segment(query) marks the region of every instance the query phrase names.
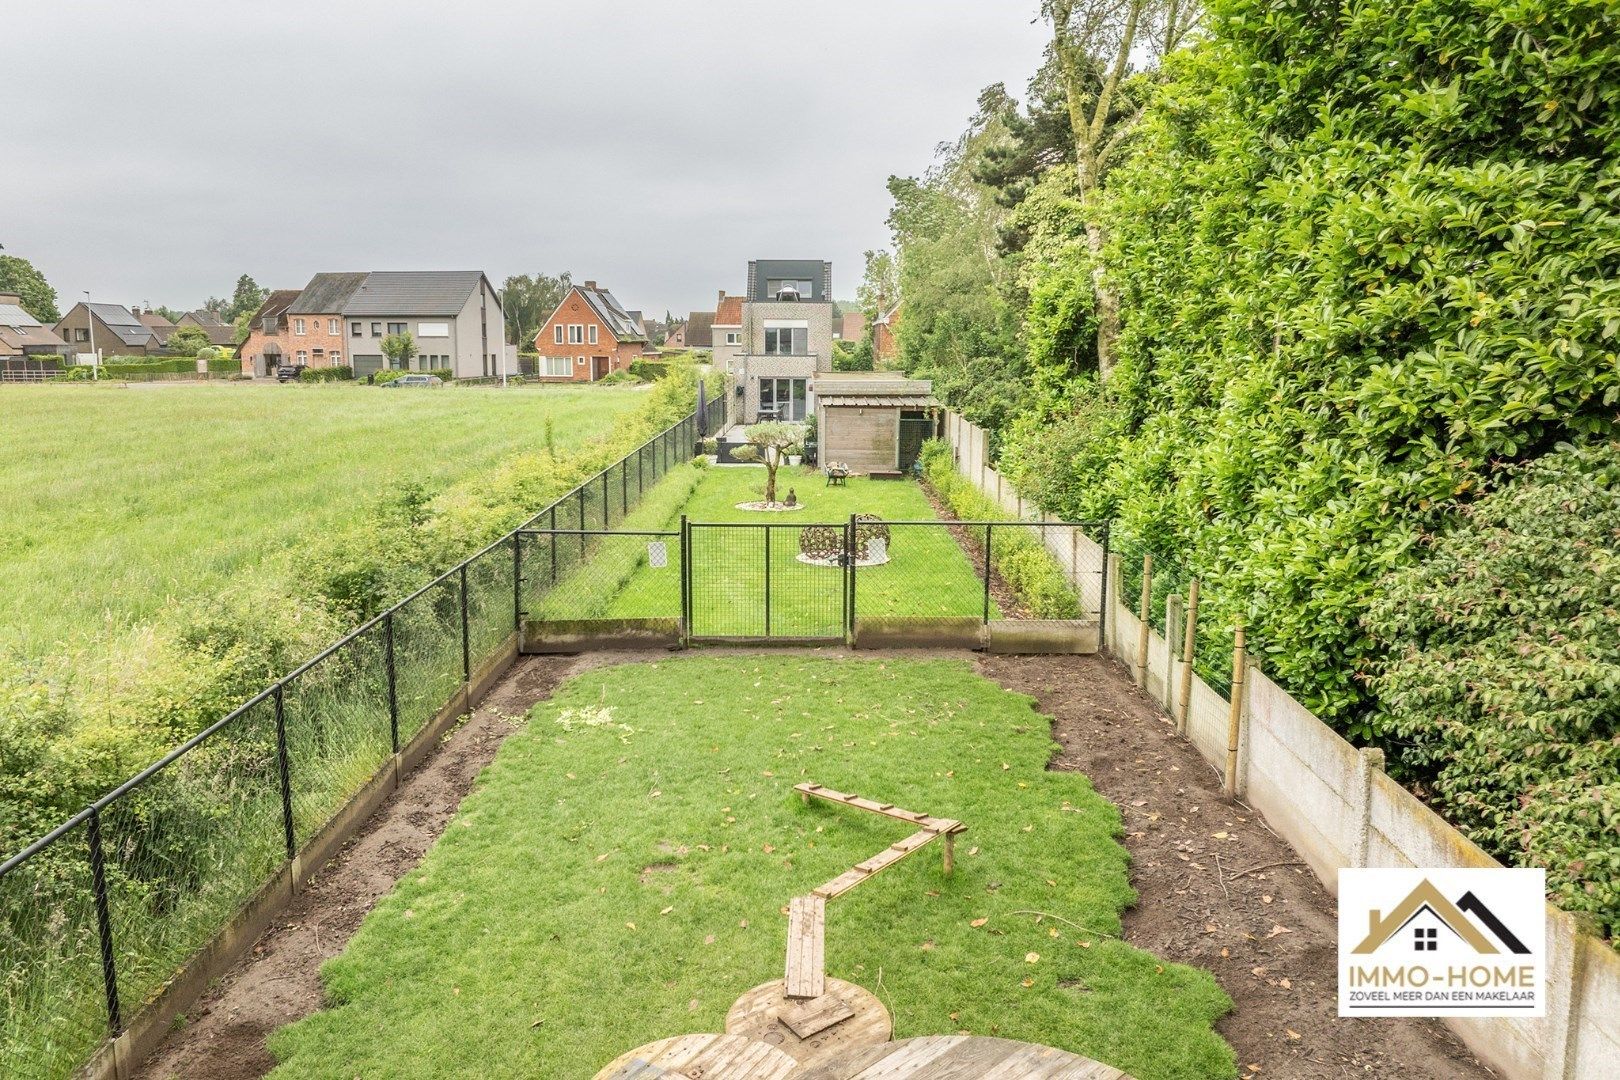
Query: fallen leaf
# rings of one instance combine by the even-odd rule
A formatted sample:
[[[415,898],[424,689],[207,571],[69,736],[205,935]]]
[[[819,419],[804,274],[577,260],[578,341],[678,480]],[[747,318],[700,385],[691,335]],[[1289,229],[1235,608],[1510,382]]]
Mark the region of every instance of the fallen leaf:
[[[1080,948],[1087,949],[1092,947],[1092,941],[1078,941],[1077,944]]]
[[[1034,984],[1033,978],[1026,977],[1022,982],[1022,986],[1026,988],[1031,988]]]
[[[1229,833],[1224,831],[1220,831],[1212,834],[1213,838],[1220,840],[1224,840],[1229,839]]]
[[[1291,1040],[1298,1040],[1302,1039],[1302,1035],[1299,1033],[1291,1029],[1285,1029],[1286,1036]]]
[[[626,922],[625,925],[627,928],[633,931],[637,929],[636,923],[632,922]]]
[[[1026,954],[1025,959],[1026,963],[1030,964],[1034,964],[1038,962],[1040,958],[1039,954],[1035,952],[1030,952]]]
[[[673,906],[667,906],[658,913],[662,916],[670,914],[674,910]]]
[[[743,929],[747,929],[749,925],[749,921],[746,919],[742,919],[739,923],[739,927]]]
[[[978,928],[987,924],[988,920],[986,917],[982,917],[970,921],[970,927]]]
[[[1217,932],[1219,928],[1214,923],[1209,923],[1204,926],[1204,932],[1208,934],[1213,934]]]
[[[767,843],[762,846],[762,851],[767,854],[773,853],[776,850],[773,845]]]
[[[1269,938],[1292,932],[1290,929],[1285,927],[1280,924],[1275,924],[1266,936]]]
[[[1285,977],[1279,980],[1279,985],[1284,989],[1291,989],[1291,980]]]
[[[967,853],[970,857],[978,855],[980,849],[976,846],[970,849]]]
[[[704,943],[706,945],[711,945],[715,943],[716,939],[715,935],[710,934],[705,936]]]

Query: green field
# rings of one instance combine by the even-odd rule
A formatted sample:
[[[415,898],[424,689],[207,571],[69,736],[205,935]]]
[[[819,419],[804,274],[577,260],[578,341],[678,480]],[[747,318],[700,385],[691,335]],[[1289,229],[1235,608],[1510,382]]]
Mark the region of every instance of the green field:
[[[893,1014],[896,1037],[967,1031],[1052,1044],[1116,1065],[1145,1080],[1234,1077],[1233,1053],[1211,1026],[1230,1004],[1208,973],[1162,960],[1118,940],[1120,911],[1133,901],[1118,812],[1078,773],[1049,771],[1050,723],[1024,698],[974,675],[966,662],[713,656],[605,668],[574,678],[510,737],[426,859],[377,905],[343,953],[322,968],[330,1008],[271,1036],[281,1077],[588,1077],[624,1050],[670,1035],[722,1031],[727,1010],[746,989],[782,976],[787,903],[911,832],[905,824],[839,807],[801,804],[791,785],[807,779],[967,822],[953,877],[943,877],[938,849],[930,846],[841,898],[827,910],[827,973],[875,990]]]
[[[313,547],[368,508],[391,482],[412,478],[437,487],[491,467],[514,452],[541,447],[548,418],[559,449],[602,434],[642,396],[636,389],[564,388],[509,393],[493,390],[384,391],[364,386],[154,385],[132,386],[7,386],[0,389],[0,456],[0,606],[10,614],[0,626],[0,647],[17,646],[29,653],[122,630],[150,619],[169,598],[218,593],[274,555]]]
[[[780,637],[843,637],[842,570],[798,560],[803,529],[814,524],[843,525],[852,513],[873,514],[891,522],[933,522],[937,517],[920,487],[912,481],[851,477],[846,486],[828,487],[814,470],[784,469],[778,479],[779,498],[791,487],[805,508],[794,512],[766,513],[738,509],[736,504],[760,499],[766,474],[758,466],[708,469],[678,485],[672,479],[667,490],[692,489],[685,501],[652,500],[624,526],[631,529],[676,530],[682,512],[692,521],[692,605],[694,636],[765,636],[766,548],[769,544],[770,635]],[[856,568],[856,609],[860,617],[983,617],[983,579],[946,528],[937,525],[891,525],[887,564]],[[645,551],[648,538],[607,538],[596,542],[587,561],[562,577],[529,612],[533,618],[552,620],[674,618],[681,612],[675,537],[667,538],[671,565],[652,568]],[[575,552],[566,538],[559,542],[566,568]],[[749,528],[703,528],[701,523],[739,524]],[[532,557],[550,563],[542,541]],[[1000,615],[992,602],[990,616]]]

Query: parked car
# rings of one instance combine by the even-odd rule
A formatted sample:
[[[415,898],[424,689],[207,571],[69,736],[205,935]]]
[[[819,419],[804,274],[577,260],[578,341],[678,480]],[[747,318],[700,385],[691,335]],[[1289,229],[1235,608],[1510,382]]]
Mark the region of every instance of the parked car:
[[[439,386],[443,385],[443,380],[437,376],[428,374],[408,374],[384,384],[384,387],[402,387],[411,386],[428,387]]]
[[[278,382],[296,381],[304,370],[303,366],[295,365],[279,365],[276,370],[276,377]]]

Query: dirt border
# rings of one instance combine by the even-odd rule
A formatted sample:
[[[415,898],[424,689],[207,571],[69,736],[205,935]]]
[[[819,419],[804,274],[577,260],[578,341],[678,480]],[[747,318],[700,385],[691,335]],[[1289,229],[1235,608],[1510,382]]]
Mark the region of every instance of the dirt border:
[[[1117,662],[1103,656],[994,656],[955,649],[858,650],[827,648],[726,648],[727,655],[799,655],[838,659],[945,658],[970,661],[985,678],[1035,699],[1061,748],[1049,768],[1085,773],[1099,792],[1122,809],[1133,884],[1142,899],[1124,915],[1125,939],[1157,956],[1210,970],[1235,1003],[1216,1028],[1235,1048],[1243,1077],[1338,1078],[1355,1075],[1482,1079],[1491,1075],[1439,1021],[1414,1019],[1341,1019],[1336,1016],[1336,913],[1331,896],[1253,810],[1221,798],[1219,778]],[[275,1067],[264,1041],[277,1028],[311,1014],[324,1005],[319,966],[342,951],[372,906],[422,859],[520,717],[568,677],[602,666],[670,658],[662,652],[600,652],[576,657],[520,657],[471,717],[451,731],[336,857],[318,873],[249,954],[216,983],[136,1076],[251,1080]]]
[[[1332,897],[1293,851],[1252,808],[1223,798],[1220,775],[1180,736],[1156,702],[1137,688],[1123,664],[1101,655],[1075,657],[985,656],[976,665],[985,677],[1035,698],[1061,747],[1050,768],[1084,773],[1098,791],[1121,809],[1138,903],[1124,915],[1125,939],[1164,958],[1210,971],[1235,1003],[1216,1028],[1235,1048],[1243,1077],[1340,1078],[1351,1075],[1454,1078],[1494,1077],[1448,1029],[1435,1019],[1350,1019],[1337,1017],[1337,911]]]

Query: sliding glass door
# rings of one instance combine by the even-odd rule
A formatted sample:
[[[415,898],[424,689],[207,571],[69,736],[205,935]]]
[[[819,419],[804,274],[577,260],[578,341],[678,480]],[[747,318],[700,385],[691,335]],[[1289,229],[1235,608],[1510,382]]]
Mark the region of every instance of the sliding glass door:
[[[785,421],[803,421],[806,417],[807,379],[761,378],[760,383],[760,419],[775,419]]]

